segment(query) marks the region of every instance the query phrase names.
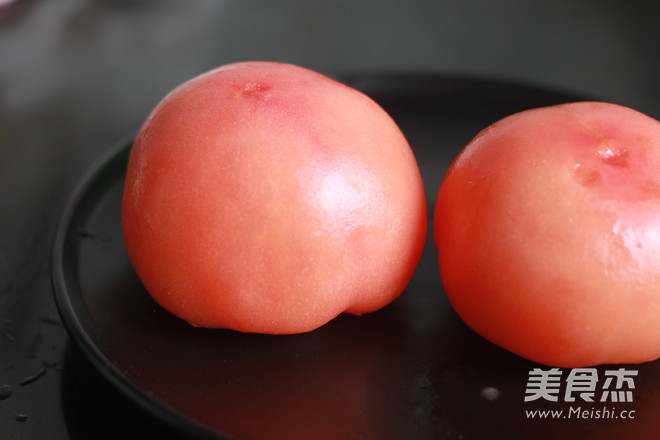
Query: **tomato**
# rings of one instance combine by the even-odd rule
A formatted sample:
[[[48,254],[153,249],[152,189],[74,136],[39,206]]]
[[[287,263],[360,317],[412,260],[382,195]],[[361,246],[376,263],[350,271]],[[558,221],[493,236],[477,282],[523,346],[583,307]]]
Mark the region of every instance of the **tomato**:
[[[594,102],[580,102],[526,111],[507,117],[482,131],[459,154],[445,176],[437,196],[433,227],[441,275],[448,299],[466,324],[485,338],[525,358],[551,366],[576,367],[609,363],[639,363],[660,358],[660,122],[623,106]]]
[[[123,197],[122,219],[127,253],[139,279],[154,299],[169,311],[196,326],[233,329],[244,332],[281,334],[307,332],[324,324],[342,312],[361,314],[379,309],[398,297],[406,286],[421,255],[426,233],[426,208],[422,182],[415,158],[403,134],[388,114],[367,96],[326,76],[298,66],[268,62],[246,62],[222,66],[178,86],[157,105],[137,134],[129,159]]]

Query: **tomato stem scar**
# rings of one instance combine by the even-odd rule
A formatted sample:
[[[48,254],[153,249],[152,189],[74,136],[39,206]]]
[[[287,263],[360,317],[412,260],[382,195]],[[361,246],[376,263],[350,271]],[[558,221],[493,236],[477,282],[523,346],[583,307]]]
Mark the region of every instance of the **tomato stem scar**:
[[[598,154],[603,162],[609,165],[621,167],[628,167],[628,158],[629,154],[627,150],[623,148],[613,148],[609,146],[605,146],[598,150]]]

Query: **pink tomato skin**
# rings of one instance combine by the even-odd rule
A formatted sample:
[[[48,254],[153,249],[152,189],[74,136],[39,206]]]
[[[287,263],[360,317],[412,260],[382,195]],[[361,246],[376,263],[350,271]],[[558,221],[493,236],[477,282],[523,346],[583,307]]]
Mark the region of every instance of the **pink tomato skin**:
[[[128,256],[139,278],[154,299],[171,312],[196,326],[233,329],[244,332],[281,334],[305,332],[317,328],[343,312],[362,314],[384,307],[403,292],[420,257],[426,233],[426,209],[421,178],[413,153],[399,128],[383,109],[363,94],[325,76],[301,67],[275,62],[247,62],[225,65],[180,85],[158,104],[138,132],[129,159],[121,213]]]
[[[434,235],[444,287],[451,304],[467,325],[485,338],[525,358],[551,366],[578,367],[609,363],[639,363],[660,358],[660,123],[651,117],[618,105],[595,102],[580,102],[526,111],[506,118],[483,130],[456,159],[448,171],[439,190],[434,213]]]

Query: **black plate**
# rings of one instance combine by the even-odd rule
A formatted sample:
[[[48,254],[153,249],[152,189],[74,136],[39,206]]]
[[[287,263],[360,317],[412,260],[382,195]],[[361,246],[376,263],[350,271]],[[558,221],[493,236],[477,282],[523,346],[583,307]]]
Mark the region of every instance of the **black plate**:
[[[197,438],[296,439],[575,438],[618,438],[617,433],[627,433],[638,439],[657,434],[660,409],[660,362],[625,367],[637,371],[633,402],[606,404],[613,411],[634,410],[635,420],[602,416],[577,419],[575,414],[562,420],[527,419],[528,410],[566,410],[582,404],[582,410],[600,408],[605,404],[574,403],[546,401],[524,402],[529,370],[539,366],[508,353],[477,336],[459,320],[446,300],[441,286],[430,228],[424,255],[409,286],[400,299],[380,311],[360,317],[342,315],[324,327],[306,334],[286,336],[240,334],[232,331],[194,328],[155,305],[140,283],[127,260],[121,232],[120,204],[124,174],[130,145],[130,140],[110,151],[80,184],[65,212],[54,245],[53,272],[56,302],[69,333],[109,381],[164,421]],[[445,77],[361,75],[342,79],[375,99],[394,117],[410,141],[424,177],[430,214],[442,176],[455,155],[478,131],[498,119],[521,110],[579,99],[573,96],[505,83]],[[609,366],[596,369],[602,378]]]

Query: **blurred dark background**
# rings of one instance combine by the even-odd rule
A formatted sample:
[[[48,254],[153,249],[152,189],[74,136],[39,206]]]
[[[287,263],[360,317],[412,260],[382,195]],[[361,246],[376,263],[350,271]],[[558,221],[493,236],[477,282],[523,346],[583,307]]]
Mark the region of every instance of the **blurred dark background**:
[[[164,434],[167,430],[107,385],[70,342],[55,310],[49,273],[50,251],[55,226],[65,201],[82,174],[105,150],[137,127],[160,98],[179,83],[220,64],[244,60],[274,60],[298,64],[332,75],[356,72],[421,73],[496,79],[568,92],[630,106],[656,118],[660,117],[660,2],[653,0],[504,0],[500,1],[478,0],[336,0],[321,2],[298,0],[89,0],[2,0],[0,13],[0,439],[142,438],[145,433]]]

